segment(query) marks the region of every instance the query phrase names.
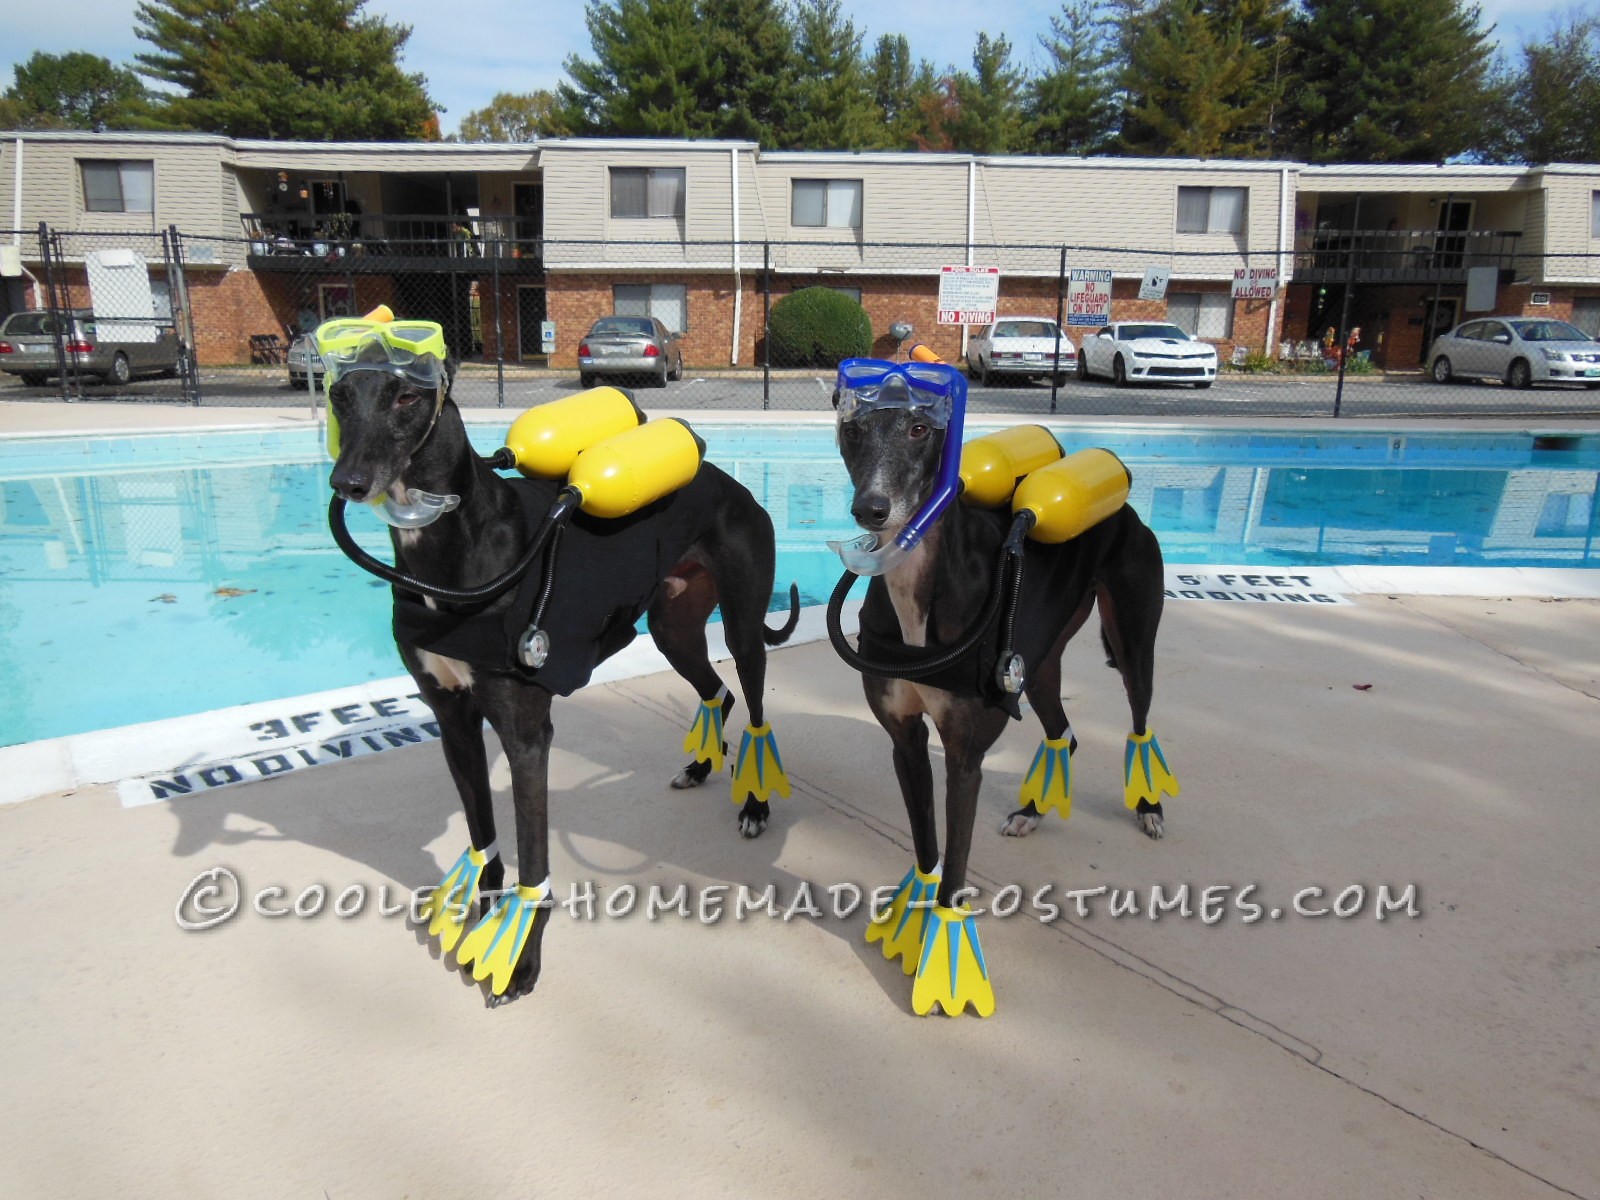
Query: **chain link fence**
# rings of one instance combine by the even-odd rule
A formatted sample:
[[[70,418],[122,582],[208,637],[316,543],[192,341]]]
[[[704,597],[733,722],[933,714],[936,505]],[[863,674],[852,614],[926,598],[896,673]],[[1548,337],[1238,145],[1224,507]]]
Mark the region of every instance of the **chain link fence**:
[[[463,406],[522,408],[580,390],[584,379],[612,379],[641,389],[645,407],[828,412],[837,358],[846,353],[901,359],[918,342],[969,372],[972,410],[1028,416],[1325,417],[1592,415],[1600,412],[1600,362],[1566,385],[1518,389],[1494,382],[1447,388],[1429,380],[1427,350],[1437,336],[1484,307],[1554,316],[1600,333],[1600,283],[1534,287],[1528,280],[1595,275],[1595,255],[1527,255],[1510,234],[1420,237],[1413,231],[1303,233],[1292,246],[1192,251],[1150,247],[859,241],[826,230],[808,241],[563,241],[527,236],[524,222],[461,216],[356,217],[335,228],[277,228],[255,221],[246,237],[69,232],[45,228],[10,236],[24,262],[6,281],[8,310],[29,330],[27,363],[0,350],[4,397],[158,400],[217,405],[318,404],[322,369],[305,336],[322,321],[387,305],[400,316],[439,321],[458,366],[454,395]],[[1217,351],[1217,378],[1148,380],[1131,349],[1098,338],[1108,320],[1175,327]],[[607,357],[585,339],[595,320],[612,314],[660,324],[653,358]],[[941,279],[991,282],[999,328],[962,324],[941,308]],[[848,322],[791,319],[809,288],[842,296]],[[1228,276],[1246,262],[1243,297]]]

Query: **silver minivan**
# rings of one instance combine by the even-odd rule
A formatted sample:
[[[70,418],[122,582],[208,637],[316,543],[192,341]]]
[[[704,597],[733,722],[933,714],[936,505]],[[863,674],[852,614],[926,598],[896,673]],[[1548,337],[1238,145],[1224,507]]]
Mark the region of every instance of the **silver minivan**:
[[[177,339],[171,326],[159,327],[155,342],[112,341],[98,338],[95,318],[91,310],[74,310],[65,349],[69,370],[113,384],[126,384],[139,374],[177,375],[179,360]],[[11,314],[0,326],[0,371],[18,376],[25,386],[41,386],[49,377],[61,374],[56,344],[56,319],[49,311],[33,310]]]

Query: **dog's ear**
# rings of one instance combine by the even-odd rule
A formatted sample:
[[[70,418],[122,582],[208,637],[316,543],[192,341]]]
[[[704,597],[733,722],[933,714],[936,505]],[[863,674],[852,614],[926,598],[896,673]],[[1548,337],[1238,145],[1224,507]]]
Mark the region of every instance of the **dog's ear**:
[[[448,400],[452,398],[454,380],[456,376],[458,364],[454,356],[447,355],[444,364],[445,395]]]
[[[838,408],[840,400],[840,390],[836,386],[832,393],[832,405],[835,410]]]

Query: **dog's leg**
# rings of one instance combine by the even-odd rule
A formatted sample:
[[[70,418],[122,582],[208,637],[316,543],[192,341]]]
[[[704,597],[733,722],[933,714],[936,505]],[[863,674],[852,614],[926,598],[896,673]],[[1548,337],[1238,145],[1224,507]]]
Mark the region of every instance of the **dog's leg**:
[[[550,719],[551,693],[512,679],[496,679],[477,684],[485,694],[484,707],[499,737],[510,767],[516,824],[519,886],[505,893],[463,941],[457,959],[472,968],[475,980],[490,979],[494,1000],[509,1000],[534,989],[540,973],[542,939],[553,909],[548,856],[548,768],[553,729]]]
[[[1071,755],[1076,752],[1077,742],[1061,702],[1061,661],[1066,645],[1084,624],[1093,608],[1094,596],[1092,592],[1086,595],[1043,661],[1037,664],[1029,664],[1024,692],[1043,728],[1045,739],[1036,753],[1020,790],[1021,807],[1009,814],[1001,824],[1000,833],[1005,836],[1023,837],[1034,831],[1041,822],[1043,812],[1055,807],[1065,819],[1070,813],[1071,795],[1070,779]]]
[[[718,600],[715,584],[709,573],[697,563],[681,563],[667,579],[647,613],[650,635],[672,668],[694,688],[704,706],[720,703],[723,726],[736,703],[709,660],[705,630],[707,621]],[[671,788],[684,789],[701,786],[714,770],[713,756],[692,759],[671,781]],[[725,754],[725,742],[717,748]]]
[[[1128,793],[1130,807],[1135,807],[1139,829],[1154,840],[1164,836],[1164,813],[1160,797],[1163,790],[1176,795],[1177,784],[1171,777],[1161,751],[1146,725],[1153,694],[1154,650],[1163,602],[1159,584],[1141,587],[1130,579],[1131,572],[1110,575],[1097,586],[1103,633],[1122,676],[1130,708],[1133,731],[1129,741],[1125,771],[1137,774],[1147,782],[1136,800],[1131,773]],[[1155,551],[1154,580],[1161,580],[1159,551]]]
[[[504,885],[504,866],[496,841],[495,823],[487,758],[483,737],[483,714],[467,690],[448,690],[424,685],[423,694],[439,725],[445,761],[462,803],[472,847],[488,853],[479,883],[480,892],[497,892]],[[484,912],[491,901],[485,897],[480,902]]]
[[[977,925],[963,894],[981,781],[983,756],[1001,734],[1007,715],[976,700],[953,700],[932,709],[946,757],[946,818],[945,863],[935,905],[922,943],[911,1006],[920,1015],[939,1007],[948,1015],[957,1016],[970,1004],[981,1017],[994,1012],[994,990],[979,943]]]

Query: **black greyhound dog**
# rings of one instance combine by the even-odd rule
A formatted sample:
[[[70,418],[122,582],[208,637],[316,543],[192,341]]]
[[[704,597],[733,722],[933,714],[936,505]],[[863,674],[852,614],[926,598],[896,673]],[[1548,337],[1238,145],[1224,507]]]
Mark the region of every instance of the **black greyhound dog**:
[[[1046,733],[1062,750],[1060,770],[1076,744],[1060,697],[1062,652],[1098,602],[1108,663],[1121,672],[1133,720],[1128,763],[1137,762],[1139,743],[1160,755],[1145,727],[1152,696],[1155,639],[1163,605],[1163,565],[1158,540],[1127,504],[1072,540],[1053,545],[1026,541],[1016,644],[1036,647],[1023,689]],[[931,906],[937,881],[935,913],[954,908],[965,886],[984,755],[998,738],[1016,702],[997,703],[993,688],[982,685],[955,689],[875,674],[862,666],[866,700],[892,741],[894,767],[909,817],[917,871],[907,876],[890,918],[900,922],[884,939],[885,955],[905,954],[905,973],[920,972],[931,957],[932,934],[920,942],[906,930],[903,897]],[[997,559],[1011,525],[1011,514],[952,503],[898,567],[871,579],[861,613],[861,656],[870,657],[869,646],[897,651],[902,660],[913,657],[906,648],[952,646],[979,621],[994,582]],[[848,414],[838,425],[839,448],[854,488],[851,514],[862,528],[878,534],[880,545],[901,529],[933,492],[947,432],[913,406]],[[946,841],[941,865],[925,715],[931,717],[942,741],[946,762]],[[1145,835],[1160,839],[1165,828],[1159,786],[1135,800],[1132,786],[1126,796]],[[1038,826],[1041,811],[1031,800],[1007,818],[1000,832],[1021,837]],[[948,1013],[965,1007],[954,977],[959,937],[951,933],[951,995],[937,996]],[[968,677],[992,679],[992,657]],[[932,1001],[913,995],[916,1011],[930,1012]],[[1155,780],[1167,774],[1163,760]]]
[[[415,580],[445,588],[468,589],[500,576],[522,556],[534,534],[525,512],[547,510],[557,487],[550,483],[534,505],[518,494],[536,481],[508,482],[474,451],[446,382],[437,395],[392,372],[351,369],[329,388],[329,410],[338,425],[339,447],[329,484],[344,501],[363,502],[388,494],[404,503],[413,492],[460,497],[458,506],[420,528],[391,530],[396,569]],[[789,624],[777,632],[764,627],[776,564],[771,518],[746,489],[712,464],[702,463],[691,484],[655,507],[676,503],[676,517],[658,524],[618,522],[635,533],[620,543],[627,564],[582,562],[568,607],[589,603],[584,584],[620,570],[652,572],[642,579],[650,633],[674,670],[725,717],[734,701],[708,659],[705,624],[714,606],[721,604],[725,636],[754,725],[762,725],[766,646],[780,644],[792,632],[799,612],[793,588]],[[446,764],[461,797],[472,846],[436,894],[434,933],[446,928],[446,950],[460,937],[474,893],[499,892],[505,869],[499,856],[482,726],[486,718],[498,735],[510,766],[521,886],[515,893],[531,908],[548,907],[548,760],[552,739],[552,689],[515,668],[490,669],[415,645],[402,637],[402,608],[442,613],[477,611],[497,619],[513,602],[516,588],[485,604],[464,607],[409,594],[396,584],[396,629],[401,657],[438,721]],[[533,989],[540,971],[542,937],[547,921],[528,911],[529,928],[497,941],[503,961],[506,947],[525,936],[520,952],[495,967],[493,993],[508,999]],[[630,642],[637,613],[605,611],[605,624],[586,661],[590,667]],[[739,812],[739,828],[747,838],[759,835],[770,815],[769,803],[751,794]],[[693,762],[673,780],[673,787],[694,786],[707,778],[709,763]],[[483,898],[484,919],[462,945],[463,954],[496,913]],[[485,958],[497,948],[479,946],[477,979],[489,974]],[[610,549],[601,535],[589,539],[602,557]],[[457,905],[451,921],[440,916],[439,903]],[[568,530],[569,557],[577,532]]]

